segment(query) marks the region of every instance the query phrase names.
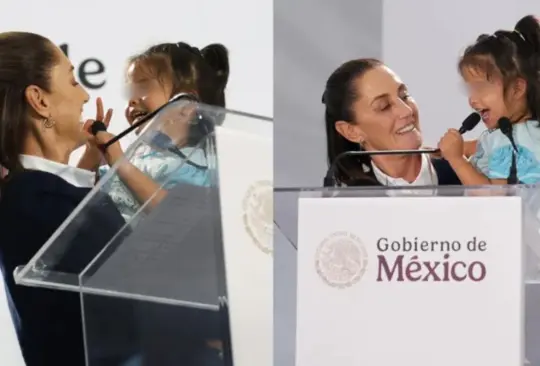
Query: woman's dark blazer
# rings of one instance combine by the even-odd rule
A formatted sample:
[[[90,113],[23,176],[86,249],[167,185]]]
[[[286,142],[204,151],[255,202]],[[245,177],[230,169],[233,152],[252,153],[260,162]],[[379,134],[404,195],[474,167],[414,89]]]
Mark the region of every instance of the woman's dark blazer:
[[[58,365],[67,365],[74,366],[85,365],[85,359],[80,297],[78,293],[15,285],[13,275],[15,268],[28,262],[74,210],[90,191],[90,189],[73,186],[57,176],[46,172],[27,170],[13,176],[4,186],[0,198],[0,265],[4,275],[12,315],[17,331],[23,355],[27,366]],[[73,237],[69,237],[70,245],[50,270],[76,274],[80,273],[123,226],[125,222],[116,208],[106,195],[98,195],[87,209],[84,219],[78,218],[80,227]]]

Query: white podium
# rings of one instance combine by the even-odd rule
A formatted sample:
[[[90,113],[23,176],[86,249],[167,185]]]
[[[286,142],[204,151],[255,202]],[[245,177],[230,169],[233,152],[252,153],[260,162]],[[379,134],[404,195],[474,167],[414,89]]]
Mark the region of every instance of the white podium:
[[[154,154],[159,163],[144,168],[158,177],[168,195],[159,203],[130,201],[118,193],[122,182],[117,170],[119,164],[109,171],[85,200],[32,259],[29,263],[22,263],[14,275],[18,284],[80,293],[82,308],[87,365],[123,365],[127,362],[142,365],[176,366],[185,362],[194,338],[210,341],[209,347],[219,352],[220,364],[227,366],[272,365],[272,183],[273,177],[272,144],[273,124],[269,119],[180,100],[167,107],[156,116],[126,154],[126,159],[134,163],[141,154]],[[85,230],[104,230],[108,223],[99,223],[99,209],[111,199],[127,220],[102,243],[89,243],[94,249],[82,248]],[[136,210],[131,213],[123,208],[130,203],[135,203]]]
[[[540,240],[540,190],[535,187],[457,187],[384,188],[304,189],[275,189],[276,201],[281,203],[281,212],[297,212],[297,215],[275,214],[275,225],[297,251],[296,346],[296,366],[357,365],[382,366],[406,365],[425,366],[503,366],[540,365],[540,307],[539,256]]]

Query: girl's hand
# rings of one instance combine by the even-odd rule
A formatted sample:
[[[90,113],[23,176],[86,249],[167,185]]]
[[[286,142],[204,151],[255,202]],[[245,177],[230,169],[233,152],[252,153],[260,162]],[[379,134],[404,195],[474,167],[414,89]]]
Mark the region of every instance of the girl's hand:
[[[449,129],[441,139],[437,147],[441,150],[441,154],[443,158],[450,162],[455,160],[462,159],[464,155],[464,141],[462,136],[457,129]]]
[[[105,144],[116,136],[106,131],[101,131],[95,136],[90,132],[92,124],[96,121],[100,121],[104,123],[106,127],[109,127],[113,113],[113,109],[108,109],[105,114],[104,111],[103,102],[101,98],[97,98],[96,103],[96,118],[87,120],[84,124],[83,129],[87,136],[87,150],[85,154],[94,156],[100,160],[103,156],[108,164],[112,165],[124,155],[119,142],[117,142],[106,148],[106,151],[102,151],[101,146]]]
[[[476,153],[477,145],[477,140],[471,140],[469,141],[464,141],[464,155],[466,158],[470,158],[472,156]],[[429,155],[436,158],[441,158],[442,156],[440,151],[438,151],[431,154]],[[428,146],[427,147],[423,147],[423,149],[427,149],[431,150],[435,148]]]
[[[97,98],[96,103],[96,115],[95,119],[90,119],[84,122],[83,129],[87,136],[87,149],[97,149],[95,141],[95,137],[91,134],[90,129],[92,125],[95,121],[100,121],[104,123],[107,128],[109,127],[112,117],[113,113],[113,109],[109,108],[105,115],[104,111],[103,102],[101,98]]]
[[[87,120],[83,125],[83,137],[80,146],[86,145],[86,148],[78,164],[78,167],[84,169],[92,171],[96,170],[99,167],[102,160],[102,155],[96,144],[95,137],[91,134],[90,129],[91,125],[97,120],[101,121],[108,127],[112,118],[113,113],[113,109],[108,109],[106,113],[104,113],[103,103],[101,98],[97,98],[96,103],[96,118]]]

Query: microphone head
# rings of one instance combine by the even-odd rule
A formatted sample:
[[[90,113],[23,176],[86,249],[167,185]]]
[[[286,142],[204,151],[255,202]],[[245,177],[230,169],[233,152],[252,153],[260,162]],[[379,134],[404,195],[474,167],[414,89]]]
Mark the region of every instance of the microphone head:
[[[106,131],[107,129],[106,125],[101,121],[94,121],[94,122],[90,127],[90,131],[92,135],[96,136],[97,134],[98,133],[102,131]]]
[[[461,127],[459,131],[462,134],[469,131],[473,130],[478,124],[480,122],[481,118],[479,114],[475,112],[473,112],[464,120]]]
[[[511,134],[512,128],[512,124],[509,118],[505,117],[501,117],[498,121],[498,126],[502,133],[505,135]]]

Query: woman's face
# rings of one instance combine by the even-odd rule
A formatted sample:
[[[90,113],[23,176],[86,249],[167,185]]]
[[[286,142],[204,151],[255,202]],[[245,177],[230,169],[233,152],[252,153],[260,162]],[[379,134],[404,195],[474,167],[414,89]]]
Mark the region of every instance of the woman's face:
[[[85,135],[82,130],[82,114],[84,105],[89,99],[89,95],[81,85],[77,81],[74,75],[74,67],[67,57],[58,47],[54,46],[57,58],[60,62],[51,69],[50,77],[51,83],[51,91],[47,97],[49,106],[48,111],[49,117],[54,123],[54,128],[59,135],[73,141],[77,145],[84,141]]]
[[[355,121],[342,121],[336,122],[336,129],[348,140],[359,143],[367,150],[386,150],[419,149],[423,143],[419,125],[417,104],[409,94],[406,86],[394,72],[385,66],[378,66],[366,72],[353,83],[358,97],[352,105],[352,110]]]
[[[128,105],[125,111],[125,115],[128,122],[131,125],[168,102],[172,93],[172,82],[160,81],[154,77],[150,77],[151,73],[147,72],[144,66],[138,65],[137,63],[133,63],[129,66],[127,74],[128,80],[127,86],[129,97]],[[144,124],[137,131],[138,134],[144,127]]]

